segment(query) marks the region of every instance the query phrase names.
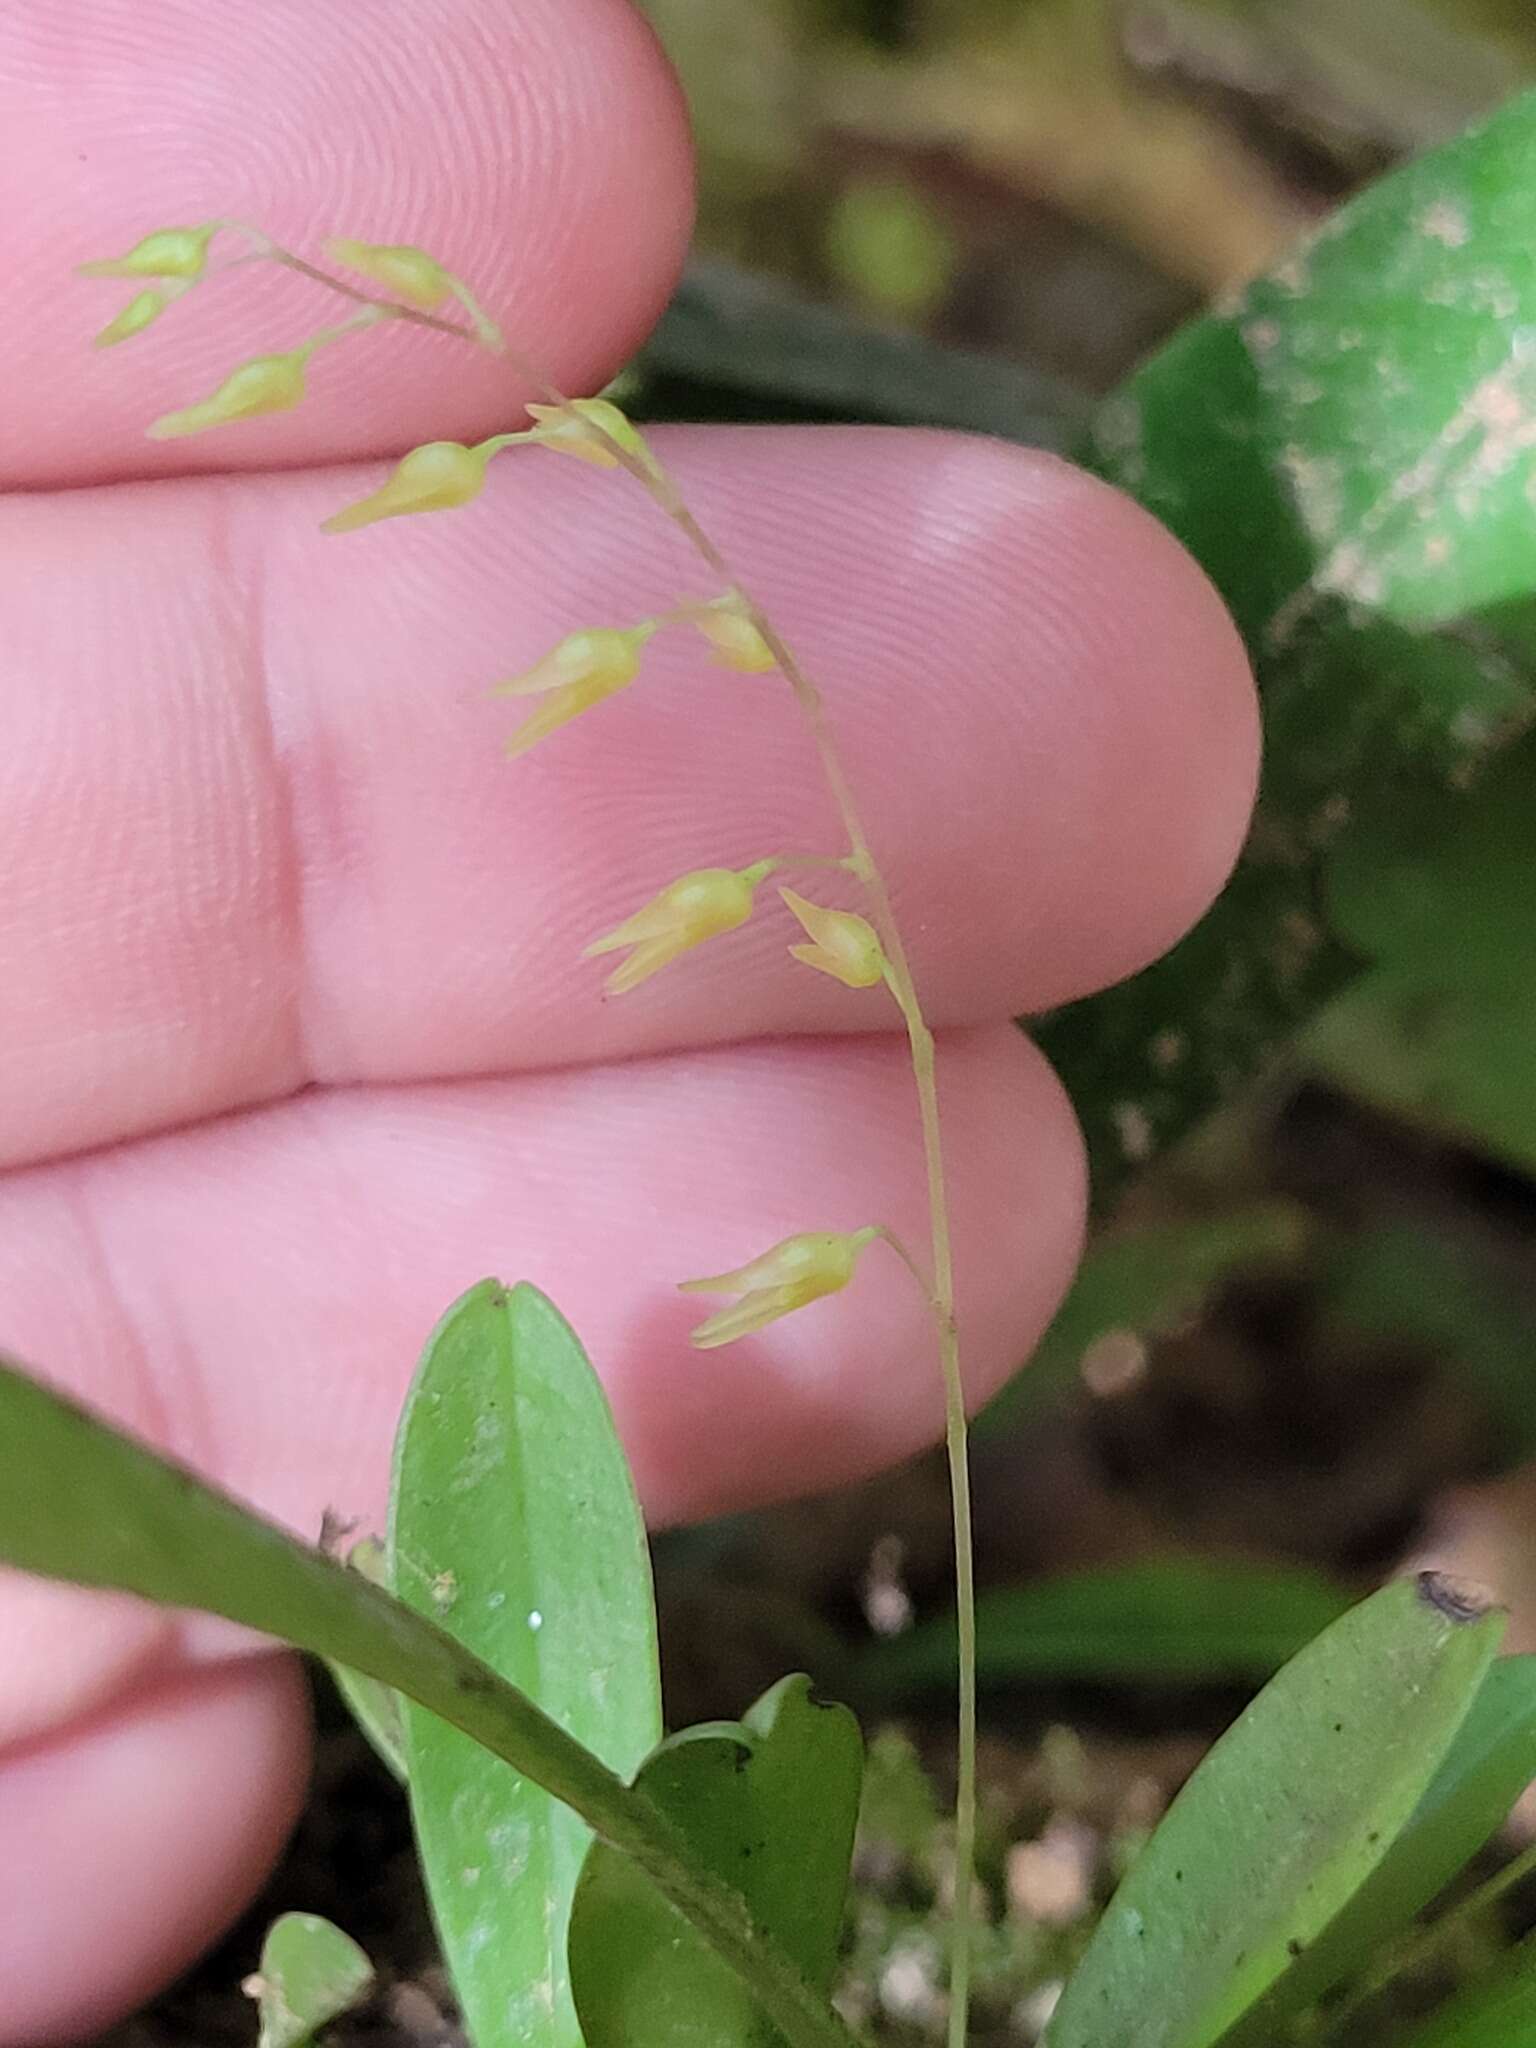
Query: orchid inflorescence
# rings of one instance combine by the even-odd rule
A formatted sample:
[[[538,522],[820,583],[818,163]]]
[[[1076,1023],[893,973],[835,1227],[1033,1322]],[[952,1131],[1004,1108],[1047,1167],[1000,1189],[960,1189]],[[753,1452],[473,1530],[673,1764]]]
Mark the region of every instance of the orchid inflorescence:
[[[471,445],[435,440],[408,451],[377,490],[326,519],[322,531],[337,536],[393,518],[459,508],[480,496],[492,461],[511,448],[538,447],[601,470],[627,472],[681,529],[722,587],[706,599],[686,599],[652,618],[573,630],[529,669],[493,684],[491,695],[535,699],[533,710],[505,742],[508,756],[520,756],[637,681],[650,640],[668,628],[702,638],[716,665],[743,675],[779,674],[789,685],[812,734],[849,843],[841,854],[770,854],[746,866],[708,866],[680,875],[586,949],[586,957],[625,954],[605,984],[615,998],[640,987],[684,954],[749,922],[764,882],[785,871],[816,868],[842,872],[863,885],[872,917],[809,900],[787,885],[777,892],[804,934],[789,950],[797,961],[857,992],[882,987],[900,1010],[911,1048],[928,1175],[933,1262],[927,1271],[895,1234],[880,1224],[792,1235],[730,1272],[682,1283],[685,1291],[738,1297],[691,1333],[701,1350],[733,1342],[849,1285],[863,1249],[883,1238],[917,1277],[937,1324],[945,1389],[960,1628],[960,1750],[955,1842],[957,1869],[969,1873],[974,1853],[974,1625],[966,1425],[957,1345],[948,1207],[941,1153],[933,1047],[883,878],[869,846],[816,688],[767,617],[740,586],[640,431],[617,404],[604,397],[569,399],[530,373],[545,400],[525,406],[530,425]],[[335,237],[325,246],[333,261],[384,295],[379,297],[306,261],[242,222],[219,220],[152,232],[120,257],[80,266],[87,276],[131,280],[141,288],[95,340],[112,347],[143,332],[214,272],[261,260],[294,270],[353,302],[354,312],[288,350],[240,363],[211,395],[152,423],[151,437],[173,438],[296,407],[305,397],[308,365],[318,351],[387,321],[423,323],[506,357],[506,339],[465,282],[420,248]],[[956,1881],[949,2037],[952,2048],[964,2042],[967,2019],[969,1882]]]

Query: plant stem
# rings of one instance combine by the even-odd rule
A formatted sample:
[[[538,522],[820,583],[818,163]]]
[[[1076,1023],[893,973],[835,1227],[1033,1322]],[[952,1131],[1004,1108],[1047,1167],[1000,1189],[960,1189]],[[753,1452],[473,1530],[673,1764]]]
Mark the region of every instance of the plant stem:
[[[914,1074],[927,1182],[932,1268],[929,1301],[937,1328],[945,1414],[945,1437],[952,1510],[958,1638],[958,1705],[954,1896],[951,1922],[948,2048],[964,2048],[968,2030],[972,1894],[976,1823],[976,1695],[974,1561],[967,1419],[956,1315],[951,1226],[942,1141],[933,1034],[927,1024],[885,878],[875,858],[819,691],[797,657],[688,507],[674,479],[654,458],[635,454],[597,424],[589,423],[619,463],[680,530],[721,585],[737,594],[783,675],[805,720],[850,848],[845,864],[864,886],[889,969],[887,980],[905,1025]],[[569,408],[571,402],[558,388],[502,341],[397,304],[374,300],[243,226],[238,230],[272,259],[365,305],[385,305],[391,313],[452,334],[499,355],[553,406]]]
[[[785,641],[686,506],[670,477],[612,444],[626,467],[681,529],[709,568],[740,595],[751,619],[788,682],[810,730],[850,847],[849,868],[862,879],[889,967],[888,981],[906,1027],[917,1094],[927,1181],[932,1257],[931,1305],[937,1326],[945,1407],[945,1436],[952,1510],[958,1638],[957,1785],[955,1811],[955,1879],[950,1948],[949,2048],[964,2048],[968,2029],[972,1886],[976,1817],[976,1706],[974,1569],[967,1417],[956,1320],[951,1226],[943,1154],[933,1035],[924,1016],[887,883],[874,856],[819,691]]]

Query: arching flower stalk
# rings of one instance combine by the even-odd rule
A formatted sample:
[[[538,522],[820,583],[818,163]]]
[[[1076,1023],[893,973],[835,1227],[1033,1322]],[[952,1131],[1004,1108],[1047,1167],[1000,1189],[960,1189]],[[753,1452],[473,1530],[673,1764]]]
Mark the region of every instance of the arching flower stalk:
[[[649,443],[618,406],[603,398],[569,398],[509,351],[502,332],[464,281],[420,248],[336,238],[326,246],[333,259],[380,290],[377,296],[320,268],[245,223],[220,220],[151,233],[123,256],[81,266],[86,275],[132,279],[141,290],[96,339],[106,347],[140,334],[214,270],[263,261],[297,272],[355,304],[354,314],[289,351],[240,364],[209,398],[158,420],[149,431],[164,439],[298,405],[313,353],[385,321],[406,321],[452,335],[507,359],[539,396],[525,408],[533,425],[477,444],[431,442],[408,453],[378,490],[325,522],[325,531],[340,534],[396,516],[452,509],[479,496],[490,460],[511,448],[536,446],[603,470],[624,470],[684,535],[717,584],[716,594],[629,627],[599,626],[573,632],[528,672],[496,686],[496,693],[539,698],[538,707],[507,743],[516,756],[636,681],[646,643],[666,626],[701,634],[719,665],[747,675],[781,674],[809,730],[847,842],[839,855],[776,857],[746,869],[706,868],[681,876],[586,952],[628,951],[606,985],[613,996],[636,989],[682,954],[747,922],[761,882],[778,867],[812,865],[844,870],[860,882],[868,916],[817,904],[786,888],[779,892],[805,934],[790,950],[798,960],[858,992],[883,988],[900,1012],[912,1059],[927,1181],[931,1252],[926,1266],[884,1225],[804,1233],[784,1240],[730,1272],[683,1284],[686,1291],[736,1293],[738,1300],[696,1328],[693,1342],[706,1349],[741,1338],[848,1285],[864,1248],[884,1238],[914,1274],[934,1320],[943,1385],[953,1517],[959,1648],[958,1759],[948,2035],[950,2048],[963,2048],[968,2028],[971,1889],[975,1839],[975,1622],[967,1432],[934,1048],[888,888],[872,849],[818,687],[692,511]],[[210,262],[221,241],[237,253]]]

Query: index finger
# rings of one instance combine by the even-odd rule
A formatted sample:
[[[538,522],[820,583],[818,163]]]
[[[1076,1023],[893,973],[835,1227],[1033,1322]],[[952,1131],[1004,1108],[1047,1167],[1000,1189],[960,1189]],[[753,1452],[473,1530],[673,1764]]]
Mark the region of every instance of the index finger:
[[[351,0],[340,8],[293,0],[211,11],[201,0],[13,0],[0,14],[0,266],[10,304],[27,312],[0,325],[0,488],[347,459],[516,423],[526,391],[506,364],[420,329],[361,334],[317,356],[303,411],[189,440],[147,442],[145,422],[207,393],[250,354],[293,347],[335,317],[336,301],[305,279],[261,265],[209,280],[133,344],[132,358],[84,346],[136,290],[74,276],[76,263],[119,254],[153,228],[224,218],[251,220],[282,243],[314,256],[327,234],[423,245],[503,312],[519,350],[572,392],[595,390],[642,340],[674,283],[691,223],[691,167],[681,96],[652,35],[628,0]]]

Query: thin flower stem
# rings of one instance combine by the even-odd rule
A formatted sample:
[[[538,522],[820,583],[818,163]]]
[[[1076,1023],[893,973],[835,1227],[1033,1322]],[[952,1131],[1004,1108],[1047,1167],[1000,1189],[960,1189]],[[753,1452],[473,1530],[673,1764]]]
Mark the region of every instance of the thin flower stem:
[[[670,477],[611,443],[625,465],[682,530],[710,569],[741,596],[749,615],[791,687],[807,723],[850,846],[849,866],[863,881],[890,971],[887,979],[906,1026],[917,1092],[927,1179],[933,1264],[932,1302],[938,1327],[953,1527],[959,1656],[955,1874],[950,1953],[949,2048],[964,2048],[968,2029],[971,1897],[975,1839],[976,1770],[975,1596],[967,1419],[956,1322],[951,1225],[942,1144],[933,1037],[925,1019],[886,881],[875,859],[819,691],[780,634],[686,506]]]
[[[841,861],[863,884],[889,968],[887,979],[906,1028],[916,1088],[927,1182],[932,1258],[931,1306],[937,1327],[945,1411],[945,1435],[952,1507],[959,1656],[954,1898],[951,1925],[948,2048],[963,2048],[967,2038],[971,1949],[971,1908],[976,1822],[976,1708],[974,1571],[968,1433],[956,1314],[951,1225],[942,1144],[933,1034],[927,1024],[886,881],[871,848],[820,692],[794,653],[687,505],[671,475],[653,458],[632,453],[595,421],[588,424],[610,453],[680,530],[712,574],[737,595],[787,682],[806,722],[850,849]],[[458,337],[497,355],[552,406],[569,407],[567,396],[502,340],[395,302],[374,299],[238,223],[226,223],[244,236],[256,252],[356,302]]]
[[[809,727],[850,847],[849,866],[863,881],[890,970],[888,980],[906,1027],[916,1085],[927,1178],[933,1263],[932,1302],[938,1326],[954,1541],[958,1644],[958,1716],[954,1902],[951,1922],[949,2048],[964,2048],[968,2030],[972,1874],[974,1863],[976,1794],[975,1594],[967,1418],[956,1321],[951,1225],[942,1144],[933,1037],[925,1019],[886,881],[875,859],[820,694],[791,649],[686,506],[668,473],[632,456],[610,437],[610,445],[630,472],[683,531],[712,572],[741,596],[750,618],[789,683]]]
[[[220,221],[219,226],[242,237],[248,243],[248,253],[219,265],[218,269],[232,269],[251,261],[267,261],[290,270],[363,307],[376,309],[375,318],[407,321],[455,337],[497,353],[482,337],[460,324],[397,301],[372,295],[338,278],[268,238],[259,230],[235,220]]]

